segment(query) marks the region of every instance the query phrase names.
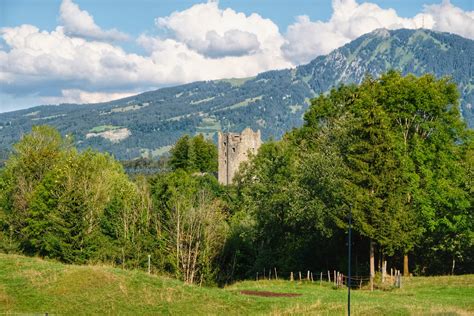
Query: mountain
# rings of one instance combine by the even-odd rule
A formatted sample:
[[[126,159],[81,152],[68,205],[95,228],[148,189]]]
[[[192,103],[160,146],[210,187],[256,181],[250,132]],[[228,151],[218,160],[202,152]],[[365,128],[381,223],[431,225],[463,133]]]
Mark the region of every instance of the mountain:
[[[148,92],[115,101],[88,105],[64,104],[57,106],[45,105],[24,110],[0,114],[0,150],[6,150],[34,125],[47,124],[57,127],[62,133],[73,135],[79,149],[91,147],[110,152],[120,159],[130,159],[141,156],[158,156],[169,150],[170,146],[183,134],[204,133],[212,137],[217,130],[240,131],[248,126],[262,130],[263,139],[280,137],[287,131],[302,124],[302,117],[308,106],[311,98],[342,83],[360,82],[367,73],[376,76],[390,69],[400,70],[403,74],[412,73],[417,75],[432,73],[439,77],[449,75],[457,83],[461,94],[462,115],[470,127],[474,128],[474,41],[456,35],[425,30],[391,30],[379,29],[362,36],[325,56],[319,56],[308,64],[291,69],[265,72],[251,78],[219,80],[192,83]]]

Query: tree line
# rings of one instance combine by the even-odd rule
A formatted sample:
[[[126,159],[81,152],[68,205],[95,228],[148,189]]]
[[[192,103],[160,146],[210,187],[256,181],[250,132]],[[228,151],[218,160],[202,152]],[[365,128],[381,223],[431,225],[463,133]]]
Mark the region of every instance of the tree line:
[[[416,274],[472,271],[473,249],[473,135],[460,118],[457,87],[448,78],[437,79],[430,75],[402,77],[398,72],[391,71],[377,79],[368,77],[359,85],[342,86],[316,98],[304,118],[305,125],[286,134],[282,141],[265,143],[255,158],[244,168],[237,185],[244,209],[256,221],[257,233],[253,242],[257,247],[257,258],[262,260],[259,269],[271,263],[295,271],[304,269],[302,262],[321,271],[324,265],[338,266],[342,271],[347,258],[344,253],[349,208],[351,208],[356,236],[355,255],[360,265],[356,264],[355,270],[366,275],[374,275],[377,255],[378,266],[387,259],[408,275],[411,266]],[[409,257],[415,258],[410,265]]]
[[[72,139],[47,126],[36,126],[16,144],[0,173],[0,248],[3,252],[42,256],[68,263],[90,263],[103,262],[126,268],[146,269],[149,254],[154,271],[172,274],[188,283],[209,284],[225,284],[239,279],[254,278],[257,272],[277,268],[281,277],[295,271],[345,270],[347,242],[347,218],[351,208],[354,224],[353,253],[354,271],[360,275],[374,274],[383,261],[388,260],[390,265],[417,274],[472,273],[474,254],[473,244],[474,150],[473,134],[460,119],[458,89],[448,78],[437,79],[430,75],[418,77],[389,72],[376,79],[368,77],[359,85],[340,86],[314,99],[304,118],[304,126],[289,131],[281,140],[264,143],[258,153],[240,167],[233,186],[222,186],[216,181],[217,147],[202,136],[182,136],[175,145],[160,172],[153,174],[127,176],[123,166],[110,155],[90,150],[79,152],[72,145]]]

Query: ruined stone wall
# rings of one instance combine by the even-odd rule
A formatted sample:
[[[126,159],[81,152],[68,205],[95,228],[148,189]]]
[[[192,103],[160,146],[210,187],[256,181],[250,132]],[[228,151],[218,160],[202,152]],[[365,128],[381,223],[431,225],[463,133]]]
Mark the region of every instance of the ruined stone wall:
[[[259,129],[256,133],[251,128],[246,128],[241,134],[235,133],[226,133],[218,132],[218,179],[220,183],[227,185],[232,183],[234,176],[238,169],[241,163],[247,160],[249,153],[256,154],[261,144],[261,134]]]

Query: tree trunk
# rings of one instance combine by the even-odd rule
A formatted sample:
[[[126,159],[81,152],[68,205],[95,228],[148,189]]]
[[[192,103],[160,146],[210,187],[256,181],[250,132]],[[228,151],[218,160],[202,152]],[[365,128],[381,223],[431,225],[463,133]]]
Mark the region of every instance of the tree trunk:
[[[453,256],[452,264],[451,275],[454,275],[455,263],[455,259]]]
[[[374,285],[375,270],[374,253],[374,243],[371,239],[370,242],[370,285],[371,291],[373,291]]]
[[[409,267],[408,254],[404,254],[404,265],[403,276],[404,276],[408,277],[409,275]]]

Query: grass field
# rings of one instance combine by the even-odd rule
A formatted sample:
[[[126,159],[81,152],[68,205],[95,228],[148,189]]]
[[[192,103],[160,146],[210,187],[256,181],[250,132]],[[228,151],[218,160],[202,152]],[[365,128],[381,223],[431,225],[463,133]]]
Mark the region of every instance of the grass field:
[[[149,275],[140,271],[127,271],[105,266],[85,266],[65,265],[58,263],[20,256],[0,254],[0,313],[71,314],[141,314],[206,315],[221,314],[317,315],[343,315],[346,310],[347,291],[343,289],[334,289],[329,283],[304,283],[285,281],[244,281],[225,288],[201,288],[197,286],[187,286],[178,281],[168,277]],[[418,277],[404,280],[404,288],[385,291],[374,291],[358,290],[352,291],[352,315],[474,315],[474,274],[464,276]],[[242,290],[254,290],[302,294],[297,297],[262,297],[241,295]]]

